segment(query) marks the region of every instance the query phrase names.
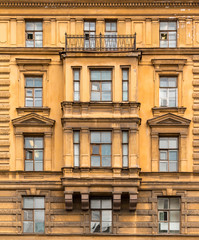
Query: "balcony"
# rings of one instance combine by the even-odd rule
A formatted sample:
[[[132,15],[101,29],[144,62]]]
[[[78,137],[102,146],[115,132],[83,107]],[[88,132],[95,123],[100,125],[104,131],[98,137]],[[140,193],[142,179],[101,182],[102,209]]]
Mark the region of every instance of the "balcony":
[[[136,33],[133,35],[101,35],[103,34],[97,35],[91,35],[87,34],[83,35],[65,35],[65,52],[131,52],[136,50]]]

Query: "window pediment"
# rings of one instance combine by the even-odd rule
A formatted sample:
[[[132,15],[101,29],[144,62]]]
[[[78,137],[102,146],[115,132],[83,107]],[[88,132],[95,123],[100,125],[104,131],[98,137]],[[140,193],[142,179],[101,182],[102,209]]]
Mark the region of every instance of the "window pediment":
[[[151,127],[169,126],[182,127],[188,127],[191,121],[191,120],[184,118],[180,116],[175,115],[171,113],[169,113],[167,114],[153,118],[147,121],[148,125]]]
[[[12,120],[13,125],[16,126],[47,126],[52,127],[54,125],[55,121],[51,119],[40,115],[35,113],[31,113],[26,115]]]

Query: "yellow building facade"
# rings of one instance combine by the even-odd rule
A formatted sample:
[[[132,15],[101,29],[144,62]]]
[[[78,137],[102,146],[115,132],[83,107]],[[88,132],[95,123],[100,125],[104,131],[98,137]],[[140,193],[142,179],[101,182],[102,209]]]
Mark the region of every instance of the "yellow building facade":
[[[198,0],[188,1],[117,0],[113,1],[97,0],[93,1],[57,0],[52,1],[42,0],[15,0],[9,1],[0,0],[0,239],[66,239],[70,240],[101,239],[148,239],[197,239],[199,232],[199,45],[199,4]]]

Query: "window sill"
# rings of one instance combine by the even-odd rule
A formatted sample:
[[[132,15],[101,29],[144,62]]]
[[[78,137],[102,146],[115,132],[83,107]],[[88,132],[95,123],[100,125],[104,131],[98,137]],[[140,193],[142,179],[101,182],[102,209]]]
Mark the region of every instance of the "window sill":
[[[153,108],[152,109],[153,115],[156,116],[157,116],[162,113],[175,113],[184,114],[184,113],[186,109],[185,107],[155,107]]]
[[[18,107],[20,108],[16,108],[17,112],[19,115],[23,115],[27,113],[31,113],[34,112],[39,113],[43,113],[45,115],[49,116],[50,112],[50,108],[46,107]]]

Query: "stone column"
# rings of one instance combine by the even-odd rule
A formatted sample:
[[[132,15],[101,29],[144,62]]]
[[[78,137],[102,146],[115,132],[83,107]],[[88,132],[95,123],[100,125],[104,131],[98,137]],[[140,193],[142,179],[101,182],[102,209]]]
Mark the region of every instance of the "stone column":
[[[16,26],[17,28],[16,18],[11,18],[10,21],[10,29],[11,27],[10,32],[10,41],[11,47],[16,47],[16,36],[17,30]]]
[[[25,167],[24,166],[24,140],[23,133],[21,132],[19,132],[15,134],[16,140],[15,150],[16,160],[16,169],[14,170],[19,171],[24,171]]]
[[[45,145],[44,150],[44,171],[51,171],[52,169],[52,150],[53,152],[52,145],[52,133],[45,133],[44,136],[44,147]]]
[[[83,128],[81,129],[80,138],[80,167],[83,168],[90,168],[90,142],[89,140],[90,132],[88,128]]]
[[[159,141],[158,133],[152,133],[151,136],[152,141],[151,146],[152,144],[151,157],[152,161],[151,164],[152,164],[151,169],[152,172],[157,172],[159,169],[159,154],[157,153],[159,153],[158,149],[159,149],[158,145],[159,147],[159,143],[158,139]]]
[[[25,34],[26,34],[25,31],[25,22],[23,18],[19,19],[21,18],[17,18],[17,36],[16,34],[17,40],[16,38],[17,42],[17,47],[25,47],[25,37],[26,39]]]
[[[115,168],[122,168],[122,150],[121,133],[121,129],[117,128],[115,128],[114,130],[113,128],[112,144],[112,167]]]
[[[152,19],[152,47],[159,47],[159,19]]]
[[[135,168],[139,167],[138,156],[138,142],[139,138],[138,137],[138,129],[130,129],[129,134],[129,168]]]
[[[73,167],[73,130],[70,128],[66,128],[65,130],[64,128],[63,143],[63,156],[64,167]]]

